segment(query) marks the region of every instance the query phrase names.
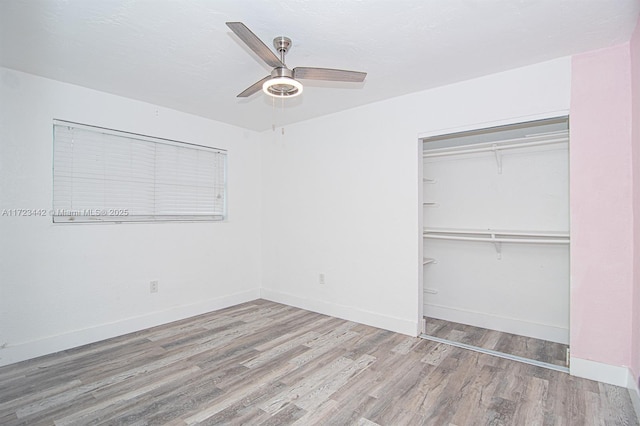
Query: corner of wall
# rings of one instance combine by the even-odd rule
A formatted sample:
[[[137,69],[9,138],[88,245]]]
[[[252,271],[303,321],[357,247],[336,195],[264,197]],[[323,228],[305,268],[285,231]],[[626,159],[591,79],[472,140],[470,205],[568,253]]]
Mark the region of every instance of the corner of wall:
[[[632,368],[634,375],[634,383],[636,391],[640,385],[640,18],[639,18],[629,44],[631,61],[632,132],[633,192],[633,231],[634,239],[633,250],[634,262],[633,297],[632,301],[633,307],[632,350]],[[635,406],[640,419],[640,396],[636,393]]]
[[[335,317],[350,321],[399,333],[415,337],[420,334],[421,324],[417,320],[413,321],[381,314],[361,309],[355,306],[342,305],[295,295],[263,288],[260,295],[264,299]]]
[[[627,387],[629,391],[630,398],[635,412],[638,419],[640,419],[640,388],[636,378],[631,370],[629,370],[628,380]]]

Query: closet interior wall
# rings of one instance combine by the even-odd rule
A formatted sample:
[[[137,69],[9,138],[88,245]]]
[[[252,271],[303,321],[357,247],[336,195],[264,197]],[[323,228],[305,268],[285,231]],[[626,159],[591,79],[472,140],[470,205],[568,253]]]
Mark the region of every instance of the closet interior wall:
[[[567,344],[569,337],[569,196],[568,167],[568,119],[564,117],[556,119],[423,139],[424,288],[424,316]]]

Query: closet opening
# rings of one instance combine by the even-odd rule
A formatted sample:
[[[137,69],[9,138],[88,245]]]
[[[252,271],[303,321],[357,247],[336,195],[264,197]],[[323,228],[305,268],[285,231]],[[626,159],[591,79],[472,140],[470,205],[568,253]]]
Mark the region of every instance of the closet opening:
[[[564,116],[555,118],[426,137],[421,139],[423,162],[422,190],[423,232],[423,337],[568,373],[569,340],[569,119]]]

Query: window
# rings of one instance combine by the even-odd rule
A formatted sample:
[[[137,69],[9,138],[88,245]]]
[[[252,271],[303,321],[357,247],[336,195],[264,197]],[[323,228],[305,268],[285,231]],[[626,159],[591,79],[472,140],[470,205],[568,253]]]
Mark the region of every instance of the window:
[[[226,219],[226,151],[197,145],[146,136],[62,121],[54,120],[53,203],[53,222],[58,223],[179,221],[220,221]]]

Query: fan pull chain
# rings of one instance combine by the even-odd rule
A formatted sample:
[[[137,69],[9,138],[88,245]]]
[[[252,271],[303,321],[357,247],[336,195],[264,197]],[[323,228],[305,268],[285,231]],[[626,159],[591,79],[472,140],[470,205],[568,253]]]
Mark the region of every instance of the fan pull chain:
[[[275,100],[274,96],[273,98],[272,96],[272,131],[275,132],[276,110],[275,101]]]
[[[276,125],[277,111],[278,113],[275,103],[276,105],[276,99],[277,98],[273,97],[271,98],[272,102],[272,131],[275,132],[276,130]],[[284,117],[284,105],[285,101],[284,98],[280,98],[281,103],[280,108],[282,117]],[[285,134],[284,124],[281,128],[281,135]]]
[[[281,98],[281,103],[282,117],[284,117],[284,98]],[[284,124],[281,128],[281,133],[283,136],[285,132],[284,128]]]

